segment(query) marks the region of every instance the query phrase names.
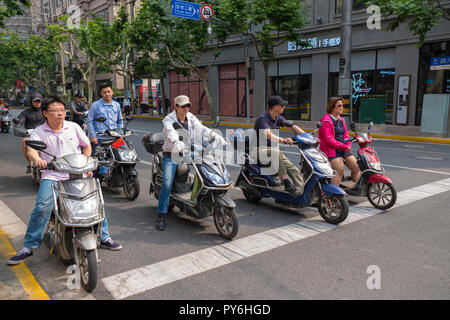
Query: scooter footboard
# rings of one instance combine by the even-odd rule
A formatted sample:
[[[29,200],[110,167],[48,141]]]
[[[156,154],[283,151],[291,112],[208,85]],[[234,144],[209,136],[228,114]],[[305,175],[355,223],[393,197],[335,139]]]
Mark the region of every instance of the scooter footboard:
[[[343,189],[338,186],[335,185],[330,183],[326,183],[321,185],[324,192],[326,196],[332,196],[333,194],[344,195],[345,195],[345,193]]]

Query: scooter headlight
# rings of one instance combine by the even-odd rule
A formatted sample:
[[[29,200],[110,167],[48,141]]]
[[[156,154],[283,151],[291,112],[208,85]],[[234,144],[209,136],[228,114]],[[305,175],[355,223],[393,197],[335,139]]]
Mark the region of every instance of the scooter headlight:
[[[211,169],[206,166],[201,166],[201,169],[203,173],[210,181],[216,185],[220,185],[225,184],[224,179],[219,175]]]
[[[137,157],[136,153],[134,149],[132,150],[125,150],[117,149],[117,150],[122,161],[135,161]]]
[[[98,195],[94,195],[84,200],[76,199],[64,198],[64,202],[66,206],[74,220],[84,220],[96,218],[99,216],[99,212],[98,207],[99,202]]]
[[[382,171],[382,167],[380,162],[375,162],[373,163],[369,162],[369,167],[374,170],[378,171]]]

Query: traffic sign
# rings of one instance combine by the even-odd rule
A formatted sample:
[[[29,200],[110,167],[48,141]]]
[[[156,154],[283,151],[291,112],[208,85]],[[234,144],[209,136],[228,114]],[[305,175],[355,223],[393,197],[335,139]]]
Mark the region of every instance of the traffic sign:
[[[177,0],[172,0],[172,16],[177,17],[185,18],[195,20],[200,20],[200,4]]]
[[[208,21],[212,19],[213,13],[214,13],[212,8],[211,5],[207,4],[205,4],[201,6],[200,12],[201,16],[203,19]]]

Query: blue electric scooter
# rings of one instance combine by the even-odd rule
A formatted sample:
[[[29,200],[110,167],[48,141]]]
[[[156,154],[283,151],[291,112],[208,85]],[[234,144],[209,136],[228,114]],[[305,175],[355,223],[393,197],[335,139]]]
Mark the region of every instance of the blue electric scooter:
[[[262,198],[274,198],[276,203],[284,205],[290,208],[296,208],[310,206],[317,206],[320,214],[323,219],[329,223],[334,224],[338,224],[344,221],[348,215],[349,205],[344,192],[340,187],[330,183],[330,180],[335,174],[326,155],[319,148],[319,140],[313,135],[309,133],[304,133],[293,137],[294,145],[298,145],[298,150],[300,154],[300,166],[304,182],[304,188],[297,193],[291,193],[284,191],[284,187],[280,177],[276,174],[274,175],[268,174],[266,168],[270,167],[270,163],[266,164],[262,164],[258,161],[253,160],[249,153],[249,141],[251,134],[239,128],[229,137],[235,149],[243,151],[244,162],[241,166],[241,171],[235,185],[241,188],[246,199],[251,202],[255,203],[259,202]],[[292,126],[292,121],[286,121],[285,126]]]

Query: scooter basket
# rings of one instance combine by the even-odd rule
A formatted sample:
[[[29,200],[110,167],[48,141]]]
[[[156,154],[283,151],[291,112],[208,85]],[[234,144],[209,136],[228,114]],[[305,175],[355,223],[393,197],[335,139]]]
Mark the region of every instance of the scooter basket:
[[[157,132],[159,133],[149,133],[144,136],[142,140],[142,144],[143,144],[147,152],[151,153],[152,154],[157,154],[157,153],[162,151],[162,147],[164,143],[164,138],[162,132]]]

